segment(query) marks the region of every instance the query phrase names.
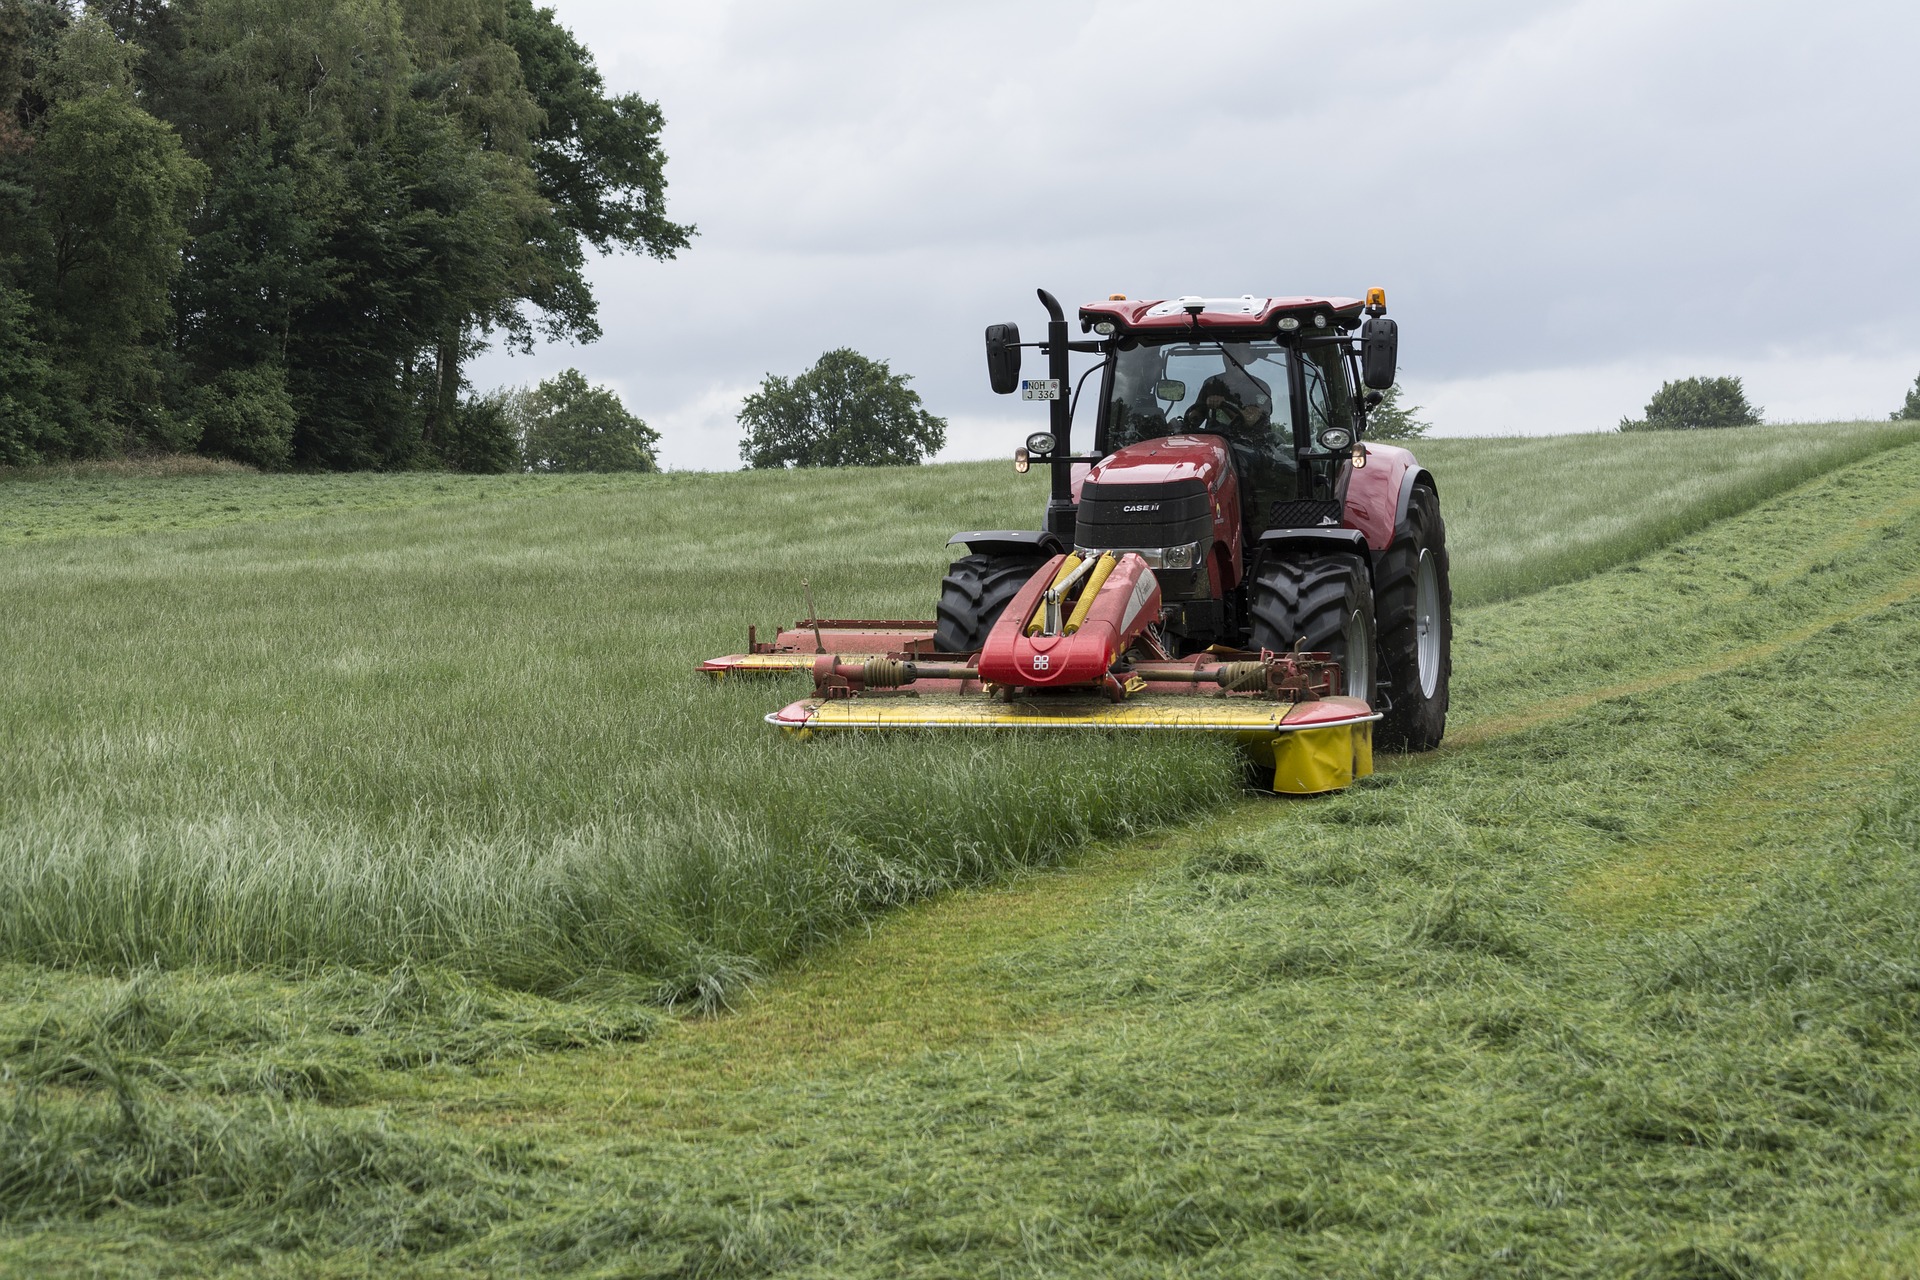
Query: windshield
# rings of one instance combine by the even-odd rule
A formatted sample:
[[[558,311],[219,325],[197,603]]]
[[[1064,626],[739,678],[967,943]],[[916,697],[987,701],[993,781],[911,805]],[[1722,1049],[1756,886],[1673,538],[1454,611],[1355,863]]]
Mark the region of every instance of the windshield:
[[[1182,431],[1219,434],[1247,444],[1273,445],[1290,454],[1293,440],[1288,389],[1288,350],[1271,342],[1186,342],[1135,346],[1116,353],[1108,420],[1107,450]]]

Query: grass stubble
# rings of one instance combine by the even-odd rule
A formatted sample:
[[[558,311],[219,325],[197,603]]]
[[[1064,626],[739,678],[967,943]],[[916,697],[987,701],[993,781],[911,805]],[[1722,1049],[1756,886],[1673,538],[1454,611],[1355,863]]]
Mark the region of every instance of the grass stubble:
[[[17,965],[7,1068],[16,1084],[0,1190],[15,1265],[57,1265],[116,1242],[125,1268],[577,1270],[613,1274],[1780,1274],[1911,1270],[1914,968],[1914,776],[1897,768],[1849,769],[1860,726],[1904,722],[1920,704],[1911,587],[1920,559],[1907,500],[1920,465],[1905,449],[1611,573],[1463,617],[1458,706],[1505,731],[1394,770],[1378,784],[1319,805],[1248,805],[1169,839],[1167,868],[1013,948],[888,954],[886,941],[966,909],[1004,920],[991,890],[919,909],[778,979],[764,1009],[668,1031],[620,1012],[659,990],[660,970],[586,964],[581,991],[446,952],[322,965],[302,982],[296,955],[91,977]],[[775,999],[829,973],[842,952],[855,999],[816,1008],[783,1035]],[[1769,808],[1720,875],[1700,816],[1749,803]],[[743,716],[767,698],[749,685],[696,695]],[[1001,744],[980,744],[970,766],[991,781]],[[925,880],[830,922],[941,887]],[[389,987],[413,1013],[366,1016]],[[1793,760],[1822,762],[1796,800]],[[1690,677],[1617,691],[1679,665]],[[1004,874],[1014,860],[953,876]]]

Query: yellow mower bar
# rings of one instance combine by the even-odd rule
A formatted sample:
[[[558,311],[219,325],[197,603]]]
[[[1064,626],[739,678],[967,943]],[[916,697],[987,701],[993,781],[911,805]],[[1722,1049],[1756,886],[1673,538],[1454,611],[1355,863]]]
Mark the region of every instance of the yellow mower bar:
[[[1331,698],[1295,704],[1252,699],[1137,697],[1118,704],[1095,698],[1054,697],[1000,701],[988,696],[934,695],[803,700],[767,717],[767,722],[801,736],[836,730],[936,730],[1016,728],[1040,729],[1209,732],[1231,734],[1264,770],[1271,767],[1275,792],[1306,795],[1341,789],[1372,773],[1371,732],[1378,715],[1357,699]]]

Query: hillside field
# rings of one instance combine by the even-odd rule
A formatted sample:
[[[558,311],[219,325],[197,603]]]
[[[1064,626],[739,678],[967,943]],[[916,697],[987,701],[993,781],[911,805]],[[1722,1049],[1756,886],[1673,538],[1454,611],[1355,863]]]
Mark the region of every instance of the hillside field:
[[[1030,523],[1045,484],[997,462],[878,472],[634,477],[266,476],[215,467],[161,478],[102,467],[0,476],[0,1031],[10,1117],[0,1156],[0,1267],[103,1273],[763,1275],[1902,1275],[1914,1272],[1920,1063],[1920,773],[1920,430],[1887,423],[1419,445],[1443,492],[1460,604],[1450,742],[1332,800],[1289,804],[1242,795],[1231,754],[1213,745],[1082,737],[1070,747],[1003,737],[788,743],[759,722],[788,692],[771,684],[701,682],[693,663],[803,612],[802,579],[828,615],[926,616],[954,529]]]

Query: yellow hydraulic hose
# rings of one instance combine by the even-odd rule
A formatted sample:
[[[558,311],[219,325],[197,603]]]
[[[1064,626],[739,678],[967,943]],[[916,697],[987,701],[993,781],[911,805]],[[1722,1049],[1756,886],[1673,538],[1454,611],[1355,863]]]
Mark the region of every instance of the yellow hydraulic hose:
[[[1049,586],[1049,590],[1056,588],[1074,572],[1082,562],[1082,558],[1076,553],[1069,553]],[[1038,635],[1043,630],[1046,606],[1044,592],[1035,613],[1026,627],[1026,635]]]
[[[1064,634],[1073,634],[1082,626],[1095,601],[1097,595],[1118,562],[1111,552],[1103,552],[1083,587],[1078,601],[1064,628]]]

